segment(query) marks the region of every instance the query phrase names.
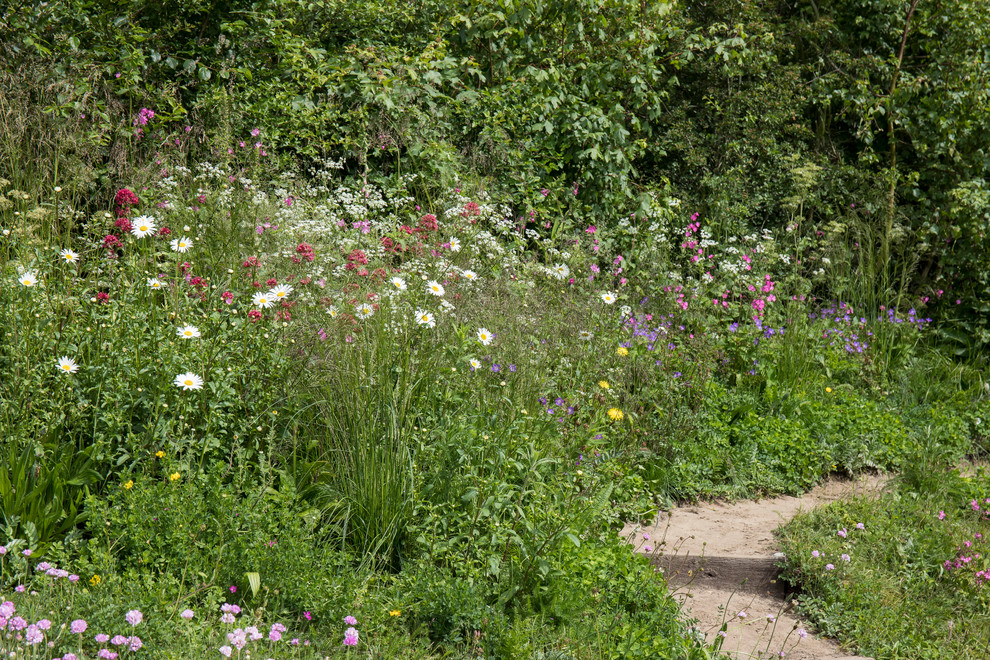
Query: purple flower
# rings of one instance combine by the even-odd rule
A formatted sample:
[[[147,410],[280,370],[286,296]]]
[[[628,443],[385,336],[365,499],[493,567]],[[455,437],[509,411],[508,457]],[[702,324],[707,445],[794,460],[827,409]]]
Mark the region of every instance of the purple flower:
[[[70,632],[73,634],[81,634],[85,632],[88,626],[87,622],[82,619],[78,619],[71,622],[70,627]]]
[[[118,634],[113,637],[110,641],[112,645],[119,646],[124,645],[128,643],[128,638]]]
[[[350,615],[344,618],[344,622],[350,626],[353,626],[358,624],[357,619]]]
[[[185,609],[180,613],[180,617],[187,620],[191,620],[194,616],[194,612],[190,609]]]
[[[26,591],[26,586],[24,585],[17,585],[15,588],[15,592],[20,593],[22,593]]]
[[[232,647],[224,645],[217,650],[225,657],[229,658],[232,654]]]
[[[99,643],[105,643],[109,640],[109,636],[106,634],[101,633],[96,635],[95,636],[95,641]]]
[[[282,638],[282,634],[279,630],[272,629],[269,633],[269,639],[274,642],[279,642]]]
[[[830,563],[829,563],[825,565],[825,570],[830,571],[835,569],[834,565]]]
[[[229,587],[229,591],[232,593],[236,593],[237,589],[238,588],[234,585],[232,585]]]
[[[850,555],[846,554],[842,554],[841,557],[842,561],[846,562],[850,562],[851,558],[850,559]]]
[[[350,627],[345,632],[343,644],[346,646],[357,646],[359,639],[359,633],[357,629]]]
[[[52,623],[49,619],[41,619],[36,624],[39,629],[44,630],[50,630]]]
[[[517,368],[515,364],[510,364],[509,367],[509,371],[514,373],[515,371],[516,373]]]
[[[142,612],[138,610],[132,610],[127,612],[125,618],[132,626],[132,627],[137,625],[142,622],[143,618]]]
[[[22,551],[22,555],[26,557],[30,557],[32,553],[32,550],[28,549],[24,549],[26,550]]]
[[[40,629],[35,625],[29,625],[25,632],[25,640],[28,645],[36,645],[43,641],[44,636]]]
[[[28,623],[25,619],[19,616],[15,616],[17,617],[12,618],[8,624],[8,628],[12,631],[16,632],[22,630],[27,627]]]
[[[865,528],[865,527],[864,523],[861,522],[856,524],[856,528],[860,530],[864,530]]]
[[[847,538],[847,531],[845,527],[838,532],[837,531],[837,535],[843,538]]]
[[[77,660],[77,656],[73,653],[67,653],[63,656],[62,656],[61,660]]]
[[[129,639],[129,645],[128,647],[130,651],[135,652],[141,649],[143,645],[142,641],[139,637],[135,636],[131,636]]]
[[[71,582],[75,582],[79,581],[80,578],[81,577],[75,574],[70,574],[67,579]]]

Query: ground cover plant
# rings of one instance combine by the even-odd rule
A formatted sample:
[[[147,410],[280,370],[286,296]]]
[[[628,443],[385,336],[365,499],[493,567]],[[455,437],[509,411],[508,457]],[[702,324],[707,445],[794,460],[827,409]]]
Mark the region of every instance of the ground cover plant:
[[[0,592],[0,650],[29,657],[281,657],[716,658],[674,608],[661,575],[616,536],[623,520],[648,517],[675,500],[800,492],[830,475],[911,468],[922,451],[951,462],[986,453],[982,284],[952,274],[983,263],[981,176],[970,144],[958,146],[967,181],[938,176],[919,151],[891,163],[879,189],[876,143],[896,130],[860,129],[864,147],[837,130],[829,147],[812,147],[808,126],[834,89],[801,100],[807,53],[788,55],[820,17],[784,15],[788,47],[766,37],[768,8],[686,7],[632,3],[494,7],[331,7],[323,3],[147,4],[70,2],[10,7],[0,22]],[[951,197],[954,226],[946,258],[935,254],[922,209]],[[748,97],[786,88],[794,107],[772,109],[752,136]],[[843,49],[845,3],[835,3],[827,52]],[[978,60],[946,85],[965,88],[985,72]],[[931,196],[906,194],[923,174]],[[927,28],[940,20],[925,7],[917,19]],[[953,112],[982,102],[963,93]],[[909,56],[903,76],[927,70]],[[742,164],[726,165],[725,144]]]
[[[895,488],[879,496],[836,503],[797,518],[781,530],[786,561],[785,576],[802,589],[801,608],[825,633],[853,642],[862,654],[878,658],[978,658],[985,657],[990,646],[987,630],[987,593],[988,569],[986,548],[988,495],[985,466],[962,476],[943,461],[919,462],[924,467],[909,470]]]

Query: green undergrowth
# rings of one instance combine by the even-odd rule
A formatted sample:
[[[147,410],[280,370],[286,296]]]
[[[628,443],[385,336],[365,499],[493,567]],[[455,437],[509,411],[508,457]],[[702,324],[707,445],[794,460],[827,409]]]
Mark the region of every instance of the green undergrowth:
[[[990,590],[990,556],[986,547],[990,529],[990,489],[985,467],[968,468],[964,477],[940,455],[924,450],[883,493],[830,504],[797,517],[780,530],[786,580],[801,591],[800,608],[825,634],[856,647],[858,653],[882,660],[955,658],[970,659],[986,658],[990,650]]]

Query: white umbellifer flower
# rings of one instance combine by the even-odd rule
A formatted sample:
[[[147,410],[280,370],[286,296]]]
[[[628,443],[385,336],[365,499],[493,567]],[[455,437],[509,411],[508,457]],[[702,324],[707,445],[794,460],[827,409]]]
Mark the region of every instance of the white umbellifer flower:
[[[178,328],[176,332],[177,336],[184,339],[189,339],[201,337],[201,334],[197,327],[191,325],[187,325]]]
[[[477,274],[471,270],[464,270],[462,273],[465,278],[470,281],[476,281],[478,278]]]
[[[164,283],[156,277],[154,278],[148,278],[147,283],[148,287],[154,290],[158,290],[164,288]]]
[[[481,367],[481,363],[479,360],[475,359],[471,359],[469,362],[470,366],[474,369],[478,369]]]
[[[72,263],[76,263],[80,258],[78,253],[76,253],[70,249],[66,248],[60,252],[60,256],[67,262]]]
[[[570,274],[569,267],[565,264],[557,264],[551,270],[552,274],[558,279],[563,280]]]
[[[38,281],[36,274],[32,271],[30,271],[22,274],[19,278],[19,282],[24,286],[28,287],[32,287],[36,285]]]
[[[373,306],[367,303],[363,303],[357,307],[357,315],[362,319],[366,319],[374,314],[374,310]]]
[[[290,293],[294,290],[293,287],[287,284],[282,284],[273,288],[268,292],[268,296],[274,300],[281,300],[287,298]]]
[[[617,299],[613,293],[609,292],[604,292],[600,295],[603,302],[609,305],[613,304]]]
[[[427,283],[427,287],[428,291],[434,295],[439,296],[443,296],[445,292],[444,288],[441,284],[434,280],[432,280]]]
[[[493,339],[493,335],[485,328],[479,328],[477,332],[478,341],[484,345],[489,345]]]
[[[135,218],[132,224],[131,233],[138,238],[142,238],[154,233],[156,229],[154,218],[147,216],[140,216]]]
[[[400,277],[396,276],[391,278],[390,282],[397,290],[402,291],[407,290],[407,284],[405,280]]]
[[[432,329],[435,325],[435,318],[433,314],[422,310],[418,310],[415,314],[418,325],[424,325]]]
[[[630,316],[632,311],[630,306],[626,305],[620,307],[620,314],[624,316]]]
[[[579,333],[579,337],[583,340],[587,341],[591,340],[594,336],[592,332],[585,330],[581,330]]]
[[[191,372],[185,372],[187,373],[177,375],[174,380],[173,383],[184,390],[195,390],[202,389],[203,383],[203,379],[199,376]]]
[[[58,359],[57,364],[59,370],[65,373],[75,373],[78,371],[79,367],[74,360],[66,356],[63,356]]]
[[[172,250],[180,253],[184,253],[188,251],[192,246],[191,240],[187,237],[183,236],[183,237],[172,240],[170,244]]]
[[[270,292],[266,293],[257,292],[252,298],[252,302],[255,307],[268,308],[274,305],[274,301]]]
[[[335,306],[331,305],[327,308],[326,313],[335,319],[339,317],[339,310]]]
[[[449,242],[451,252],[458,252],[461,248],[461,244],[460,240],[455,237],[452,237]]]

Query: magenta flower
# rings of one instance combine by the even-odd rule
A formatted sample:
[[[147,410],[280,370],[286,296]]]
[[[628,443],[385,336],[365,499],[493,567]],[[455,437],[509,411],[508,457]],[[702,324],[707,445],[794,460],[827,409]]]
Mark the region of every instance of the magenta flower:
[[[77,656],[73,653],[69,652],[71,653],[67,653],[63,656],[62,656],[61,660],[77,660]]]
[[[357,646],[359,639],[359,633],[357,629],[350,627],[345,632],[343,644],[346,646]]]
[[[232,593],[236,593],[237,589],[238,588],[234,585],[232,585],[229,587],[229,591]]]
[[[350,626],[353,626],[358,624],[357,619],[350,615],[344,618],[344,622]]]
[[[312,617],[310,611],[305,611],[304,614],[305,619],[309,621],[310,619],[311,621]]]

